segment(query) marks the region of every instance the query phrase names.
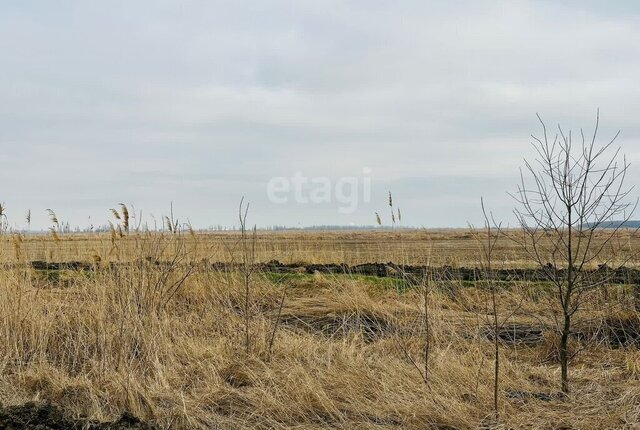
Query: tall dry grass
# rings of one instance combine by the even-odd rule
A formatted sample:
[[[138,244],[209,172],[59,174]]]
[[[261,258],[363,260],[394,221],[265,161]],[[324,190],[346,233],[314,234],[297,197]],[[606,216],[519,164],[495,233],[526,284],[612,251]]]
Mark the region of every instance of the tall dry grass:
[[[558,396],[558,366],[552,330],[545,331],[545,337],[531,346],[509,341],[500,342],[500,423],[493,423],[494,391],[494,343],[491,339],[491,293],[481,285],[467,286],[450,279],[435,279],[429,293],[429,369],[427,385],[405,353],[419,361],[424,354],[423,291],[419,287],[399,291],[376,279],[347,275],[301,275],[276,279],[255,272],[248,285],[242,272],[214,270],[202,261],[202,251],[210,245],[192,234],[131,233],[115,239],[99,238],[120,252],[104,252],[88,272],[70,272],[51,278],[24,265],[0,271],[0,399],[4,405],[34,400],[54,402],[74,417],[84,416],[101,420],[112,419],[126,409],[162,428],[376,428],[478,428],[482,427],[527,428],[634,428],[640,421],[640,356],[636,347],[611,347],[607,323],[615,317],[632,329],[636,317],[626,287],[613,287],[590,297],[577,325],[585,332],[572,367],[573,392],[567,397]],[[523,283],[495,291],[505,330],[522,326],[553,327],[554,310],[541,286]],[[102,248],[99,243],[80,242],[74,260]],[[256,253],[269,251],[268,236],[256,242]],[[34,259],[32,252],[23,244],[22,260]],[[60,244],[48,238],[43,244],[53,250]],[[242,252],[242,247],[227,247],[226,252]],[[106,263],[117,260],[130,264],[111,266]],[[75,238],[60,234],[61,243]],[[282,302],[283,287],[287,289],[286,302]],[[306,253],[289,257],[304,260]],[[248,331],[251,348],[245,348]]]

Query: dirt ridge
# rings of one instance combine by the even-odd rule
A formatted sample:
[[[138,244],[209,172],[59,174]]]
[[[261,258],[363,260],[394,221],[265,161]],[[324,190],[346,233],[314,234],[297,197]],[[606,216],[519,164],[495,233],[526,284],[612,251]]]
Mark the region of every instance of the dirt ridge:
[[[293,273],[352,274],[382,277],[405,278],[416,280],[421,278],[428,274],[444,279],[464,281],[482,281],[490,278],[497,281],[529,281],[533,282],[546,281],[555,276],[562,278],[565,272],[564,268],[556,271],[550,265],[543,268],[497,269],[488,274],[485,270],[475,267],[434,266],[418,265],[402,265],[391,262],[381,263],[377,262],[352,265],[341,263],[314,264],[310,263],[283,263],[277,260],[272,260],[264,263],[258,263],[254,266],[258,271],[277,273]],[[606,265],[601,265],[598,269],[583,271],[587,276],[591,276],[600,280],[604,279],[611,284],[640,284],[640,269],[625,267],[612,268]],[[27,264],[33,269],[53,271],[58,270],[69,270],[84,271],[95,270],[97,266],[91,263],[78,261],[57,262],[33,261]],[[235,270],[241,267],[240,263],[218,262],[211,263],[203,260],[200,264],[215,270]],[[114,268],[131,266],[141,262],[117,263],[111,262],[107,267]],[[152,264],[156,266],[170,265],[172,263],[159,261],[144,260],[145,264]],[[24,265],[4,265],[4,268],[24,267]]]
[[[29,402],[19,405],[0,407],[0,428],[10,430],[17,429],[60,430],[74,429],[93,430],[155,430],[155,426],[144,422],[128,412],[123,413],[118,420],[110,422],[102,422],[84,419],[73,419],[66,417],[63,411],[53,404],[47,403]]]

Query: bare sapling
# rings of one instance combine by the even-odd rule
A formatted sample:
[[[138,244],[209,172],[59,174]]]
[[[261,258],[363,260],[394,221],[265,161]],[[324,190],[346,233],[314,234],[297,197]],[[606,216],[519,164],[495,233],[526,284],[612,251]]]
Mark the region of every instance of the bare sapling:
[[[494,354],[493,393],[493,415],[496,422],[499,420],[499,393],[500,359],[500,344],[499,331],[502,325],[499,320],[499,313],[497,293],[498,285],[495,280],[494,271],[494,256],[497,244],[502,234],[502,224],[497,222],[489,212],[488,214],[483,201],[481,197],[481,205],[484,222],[482,234],[471,227],[472,232],[480,246],[480,265],[483,273],[483,279],[487,286],[490,294],[490,299],[491,327],[493,340]]]
[[[249,203],[244,203],[244,196],[240,202],[238,214],[241,234],[240,240],[241,244],[241,255],[242,261],[240,267],[244,290],[243,304],[244,330],[244,342],[245,352],[248,356],[251,351],[251,334],[250,330],[251,318],[251,299],[252,280],[256,266],[255,264],[256,258],[257,229],[255,225],[252,229],[247,229],[247,219],[249,207]]]
[[[542,129],[542,137],[532,136],[537,156],[532,162],[525,160],[525,167],[521,174],[521,180],[514,198],[518,204],[515,214],[521,227],[521,234],[515,240],[519,241],[547,279],[553,284],[556,292],[555,302],[559,309],[560,318],[556,321],[559,334],[558,348],[561,371],[561,388],[563,393],[569,393],[569,362],[572,355],[569,348],[573,317],[580,308],[585,293],[606,284],[606,277],[597,277],[585,270],[596,264],[602,264],[607,253],[602,252],[614,246],[614,238],[631,217],[638,202],[628,200],[632,188],[624,187],[629,165],[620,149],[612,147],[619,133],[602,145],[597,143],[599,112],[593,133],[588,139],[581,129],[578,139],[574,139],[572,132],[567,133],[559,126],[554,136],[550,136],[544,121],[538,116]]]

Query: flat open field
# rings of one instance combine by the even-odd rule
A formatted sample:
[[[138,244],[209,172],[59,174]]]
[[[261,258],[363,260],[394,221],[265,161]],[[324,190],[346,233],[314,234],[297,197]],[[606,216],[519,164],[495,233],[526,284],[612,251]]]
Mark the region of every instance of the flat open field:
[[[17,428],[37,416],[66,427],[213,429],[271,428],[446,429],[499,428],[562,429],[640,428],[640,317],[634,286],[620,281],[587,293],[575,318],[570,373],[571,391],[566,395],[560,393],[555,292],[548,283],[521,279],[500,281],[497,295],[499,331],[492,330],[489,289],[484,281],[470,282],[451,275],[425,279],[408,278],[389,269],[389,276],[307,270],[309,263],[345,263],[349,265],[376,262],[437,266],[474,267],[481,265],[480,244],[468,230],[355,232],[258,232],[256,239],[243,241],[237,233],[154,234],[113,237],[109,235],[61,235],[56,241],[47,235],[3,238],[0,278],[0,401],[0,426]],[[515,268],[533,267],[533,262],[515,242],[503,237],[494,258],[496,267]],[[494,341],[500,339],[499,420],[493,417]],[[627,231],[616,240],[616,251],[626,255],[640,245]],[[301,264],[285,272],[248,264],[272,261]],[[52,263],[85,262],[79,266],[33,266],[33,260]],[[608,261],[618,258],[612,249]],[[238,265],[213,265],[221,261]]]
[[[434,265],[445,265],[471,267],[480,264],[480,244],[478,236],[468,229],[452,229],[450,230],[342,231],[311,232],[305,231],[266,232],[258,230],[255,243],[256,261],[263,262],[277,260],[283,263],[345,263],[349,265],[378,262],[393,262],[397,264]],[[109,233],[61,235],[56,242],[47,234],[28,235],[21,237],[18,249],[13,236],[1,239],[5,242],[0,255],[1,261],[12,262],[25,260],[61,262],[76,261],[93,261],[96,256],[103,261],[132,261],[140,257],[137,239],[144,241],[144,235],[132,233],[125,241],[120,238],[113,239]],[[239,232],[189,233],[183,235],[184,246],[189,250],[189,259],[213,262],[226,262],[239,259],[241,253],[238,244],[240,236]],[[498,242],[495,252],[495,259],[501,266],[517,268],[531,267],[535,264],[527,253],[517,242],[519,233],[515,230],[507,232],[508,237]],[[640,234],[634,231],[621,231],[613,244],[617,253],[626,257],[625,265],[634,266],[640,265],[640,256],[634,256],[640,249]],[[615,253],[609,252],[603,258],[615,262]],[[602,235],[596,235],[596,243]]]

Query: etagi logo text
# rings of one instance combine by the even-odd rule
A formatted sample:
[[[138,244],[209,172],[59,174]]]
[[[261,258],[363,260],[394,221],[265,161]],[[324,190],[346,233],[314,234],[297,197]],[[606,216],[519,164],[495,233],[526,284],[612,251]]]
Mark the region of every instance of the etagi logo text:
[[[338,213],[350,214],[356,211],[360,202],[369,203],[371,199],[371,168],[363,168],[361,177],[351,176],[340,177],[336,180],[326,177],[310,177],[303,175],[301,171],[296,172],[290,177],[274,177],[267,184],[266,190],[269,201],[276,204],[284,204],[291,201],[301,204],[329,204],[335,201],[338,205]]]

